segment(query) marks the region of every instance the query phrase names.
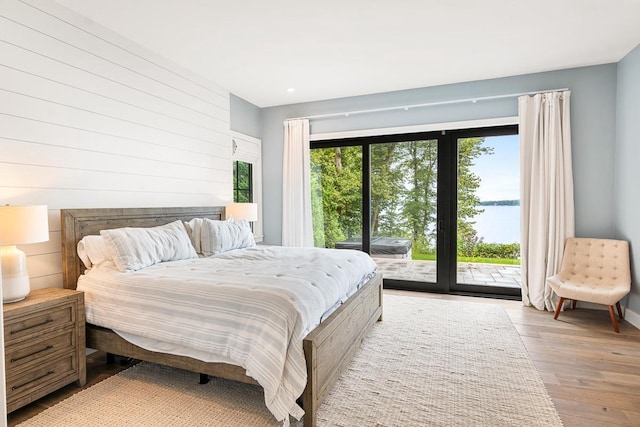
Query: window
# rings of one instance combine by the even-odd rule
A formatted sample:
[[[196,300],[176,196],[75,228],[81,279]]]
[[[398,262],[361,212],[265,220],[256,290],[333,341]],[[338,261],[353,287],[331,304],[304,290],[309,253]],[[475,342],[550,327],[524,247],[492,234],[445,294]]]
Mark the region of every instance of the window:
[[[233,180],[234,202],[244,203],[253,201],[253,190],[252,173],[253,165],[250,163],[237,160],[233,164]]]

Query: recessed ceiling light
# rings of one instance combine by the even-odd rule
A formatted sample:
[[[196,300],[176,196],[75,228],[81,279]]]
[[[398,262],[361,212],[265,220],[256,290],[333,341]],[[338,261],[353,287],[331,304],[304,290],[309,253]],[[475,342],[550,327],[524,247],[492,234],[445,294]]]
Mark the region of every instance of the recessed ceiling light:
[[[295,88],[291,87],[287,89],[287,92],[291,93],[295,91]]]

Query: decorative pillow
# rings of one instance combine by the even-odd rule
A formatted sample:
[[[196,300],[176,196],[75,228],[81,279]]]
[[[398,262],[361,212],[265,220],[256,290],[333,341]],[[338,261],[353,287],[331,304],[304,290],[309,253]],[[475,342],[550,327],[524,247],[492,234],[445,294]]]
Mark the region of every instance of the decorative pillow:
[[[188,234],[196,253],[201,254],[201,231],[203,227],[204,218],[194,218],[189,221],[184,223],[185,228]]]
[[[96,235],[89,235],[84,237],[78,242],[77,249],[78,255],[83,262],[86,268],[90,269],[91,268],[97,266],[106,261],[111,261],[113,257],[102,236]]]
[[[248,221],[244,220],[236,222],[211,220],[207,218],[203,219],[201,234],[201,251],[204,256],[210,256],[231,250],[255,246],[255,241]]]
[[[161,226],[149,228],[123,228],[108,230],[104,230],[100,232],[110,250],[113,254],[113,260],[117,269],[123,272],[134,271],[162,262],[192,258],[198,257],[181,220],[177,220],[171,223]]]

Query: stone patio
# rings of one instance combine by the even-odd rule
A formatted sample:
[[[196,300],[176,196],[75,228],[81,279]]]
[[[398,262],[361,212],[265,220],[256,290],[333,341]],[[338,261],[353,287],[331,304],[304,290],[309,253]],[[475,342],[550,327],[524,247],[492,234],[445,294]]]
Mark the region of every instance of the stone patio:
[[[486,264],[477,263],[458,263],[457,272],[457,282],[467,284],[497,286],[515,288],[520,288],[520,266],[516,265]],[[404,259],[397,259],[373,257],[384,277],[392,279],[427,282],[436,282],[436,261],[423,261]]]

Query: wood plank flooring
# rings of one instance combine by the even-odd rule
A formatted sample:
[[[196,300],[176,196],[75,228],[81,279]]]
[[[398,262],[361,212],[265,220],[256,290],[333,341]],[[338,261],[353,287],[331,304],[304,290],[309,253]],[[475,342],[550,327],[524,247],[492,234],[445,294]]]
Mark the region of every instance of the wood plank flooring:
[[[558,320],[553,320],[552,313],[538,311],[532,308],[522,306],[522,302],[481,298],[390,290],[384,293],[439,299],[496,304],[502,306],[508,314],[523,340],[566,427],[597,427],[640,426],[640,331],[625,321],[620,323],[620,334],[616,334],[611,327],[607,311],[580,309],[561,313]],[[8,415],[8,426],[14,426],[82,389],[72,384]],[[103,353],[93,353],[87,359],[87,384],[84,389],[126,368],[117,363],[107,366]]]

